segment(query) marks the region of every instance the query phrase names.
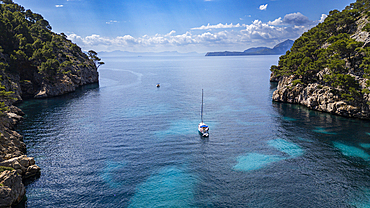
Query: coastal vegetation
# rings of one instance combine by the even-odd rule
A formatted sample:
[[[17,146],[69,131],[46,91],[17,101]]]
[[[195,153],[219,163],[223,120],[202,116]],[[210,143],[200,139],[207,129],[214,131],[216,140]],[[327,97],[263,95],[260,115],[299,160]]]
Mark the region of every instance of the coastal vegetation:
[[[0,166],[0,173],[6,170],[10,170],[11,171],[15,169],[11,167]]]
[[[15,3],[11,0],[0,0],[0,74],[1,78],[0,91],[0,111],[7,110],[2,106],[11,98],[18,100],[22,97],[32,97],[43,88],[47,85],[52,85],[66,79],[74,79],[82,76],[82,68],[96,68],[96,64],[100,65],[103,64],[95,51],[89,51],[88,54],[83,53],[80,47],[70,41],[64,33],[58,34],[52,32],[52,28],[47,20],[46,20],[39,14],[34,13]],[[15,83],[20,83],[22,91],[18,96],[12,91],[14,87],[8,87]]]
[[[292,48],[279,58],[278,66],[274,65],[270,69],[272,73],[272,80],[281,80],[289,77],[290,81],[286,83],[294,92],[291,99],[281,98],[283,85],[280,88],[280,97],[276,91],[275,101],[285,101],[289,100],[294,103],[300,103],[308,106],[314,108],[321,103],[313,105],[307,103],[307,94],[297,93],[304,91],[308,87],[312,88],[314,84],[316,89],[330,89],[324,93],[328,93],[336,101],[340,100],[352,106],[358,110],[369,111],[370,79],[370,47],[369,43],[370,21],[370,0],[357,0],[356,2],[349,5],[342,11],[335,10],[331,11],[325,21],[306,32],[294,42]],[[325,107],[319,107],[319,110],[327,111]],[[302,96],[298,99],[299,95],[306,95],[304,102]],[[297,87],[293,90],[292,85]],[[326,104],[329,102],[325,97]]]

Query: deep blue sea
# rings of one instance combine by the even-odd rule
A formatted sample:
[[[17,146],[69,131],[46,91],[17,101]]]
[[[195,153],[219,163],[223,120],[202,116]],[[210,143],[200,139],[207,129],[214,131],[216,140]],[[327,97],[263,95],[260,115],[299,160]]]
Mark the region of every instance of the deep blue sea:
[[[102,57],[105,64],[99,68],[100,84],[83,87],[76,92],[55,98],[25,101],[19,106],[26,113],[25,120],[16,129],[23,135],[27,148],[27,155],[35,158],[37,165],[42,168],[41,177],[26,185],[27,207],[125,207],[133,208],[152,207],[347,207],[370,207],[370,121],[351,119],[313,111],[302,106],[272,102],[271,96],[277,85],[269,82],[270,66],[277,64],[279,56],[206,57],[202,56],[128,56],[122,57]],[[201,92],[204,88],[204,122],[210,126],[210,138],[202,138],[197,131],[197,126],[200,121]]]

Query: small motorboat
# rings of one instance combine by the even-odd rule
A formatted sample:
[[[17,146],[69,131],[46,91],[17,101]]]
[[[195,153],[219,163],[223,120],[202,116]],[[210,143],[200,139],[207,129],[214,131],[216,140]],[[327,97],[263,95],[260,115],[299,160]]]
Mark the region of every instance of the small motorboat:
[[[160,86],[159,82],[156,86],[158,89]]]

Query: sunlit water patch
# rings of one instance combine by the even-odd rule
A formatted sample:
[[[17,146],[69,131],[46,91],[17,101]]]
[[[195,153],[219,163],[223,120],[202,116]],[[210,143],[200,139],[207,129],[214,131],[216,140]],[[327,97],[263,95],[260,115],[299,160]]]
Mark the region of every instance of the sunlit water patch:
[[[357,147],[351,146],[338,142],[333,142],[334,146],[339,149],[342,153],[343,155],[353,157],[358,157],[363,159],[367,161],[369,161],[370,159],[370,155],[364,151],[364,150]]]
[[[260,169],[265,167],[272,163],[280,161],[285,159],[285,158],[280,156],[274,155],[267,155],[256,153],[249,153],[243,156],[239,156],[237,159],[237,163],[233,168],[234,170],[241,171],[251,171]]]
[[[123,168],[125,167],[125,163],[110,161],[108,161],[107,160],[106,165],[102,171],[101,176],[101,177],[105,183],[110,184],[108,185],[112,188],[119,188],[121,184],[121,182],[116,180],[115,177],[115,175],[119,174],[122,169]]]
[[[122,110],[122,116],[125,117],[131,118],[132,117],[137,117],[155,115],[164,114],[170,112],[170,106],[166,104],[154,104],[156,105],[151,105],[149,109],[148,106],[141,106],[129,107]]]
[[[268,141],[268,145],[269,145],[279,150],[280,151],[285,153],[291,156],[292,157],[298,157],[303,155],[304,153],[303,149],[294,143],[283,139],[276,139]]]
[[[370,189],[366,188],[365,189],[361,189],[357,194],[357,199],[354,200],[349,202],[350,205],[357,208],[369,208],[370,206]]]
[[[282,118],[286,121],[297,121],[297,119],[289,117],[284,117]]]
[[[110,70],[105,70],[100,72],[102,78],[100,78],[100,84],[101,84],[103,88],[108,87],[119,87],[128,88],[140,85],[142,81],[143,74],[134,71],[121,69],[108,69]],[[114,75],[114,76],[111,75],[115,74]],[[124,77],[124,79],[121,78]]]
[[[300,137],[297,137],[298,140],[311,143],[312,142],[314,141],[304,138]]]
[[[197,129],[198,127],[199,121],[195,120],[190,120],[180,119],[182,120],[173,121],[167,126],[163,126],[163,130],[159,130],[154,132],[155,136],[159,138],[161,138],[172,135],[187,135],[197,133]],[[213,126],[211,122],[207,122],[207,124],[210,128],[210,131],[212,131],[212,126]]]
[[[129,208],[155,207],[192,207],[192,203],[194,196],[193,190],[197,179],[190,174],[178,168],[174,167],[168,167],[162,169],[157,173],[148,178],[147,180],[137,187],[136,192],[132,199],[131,198]]]
[[[370,148],[370,144],[368,143],[360,143],[359,145],[364,148],[369,149]]]
[[[242,125],[249,126],[261,126],[267,124],[264,122],[250,122],[242,121],[238,120],[237,123]]]
[[[331,132],[327,130],[324,128],[320,127],[316,127],[313,131],[319,133],[331,135],[335,135],[338,133],[332,132]]]

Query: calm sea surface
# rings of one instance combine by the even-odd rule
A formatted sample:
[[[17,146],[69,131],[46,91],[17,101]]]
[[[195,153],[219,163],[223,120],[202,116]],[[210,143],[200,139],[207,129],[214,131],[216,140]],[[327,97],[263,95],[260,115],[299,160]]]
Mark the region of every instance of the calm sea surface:
[[[24,122],[18,126],[18,131],[22,134],[27,145],[27,155],[35,158],[37,163],[42,169],[41,177],[27,185],[27,207],[210,207],[370,207],[370,122],[345,118],[309,110],[301,106],[272,102],[271,95],[277,85],[269,83],[270,65],[277,64],[278,56],[213,57],[193,56],[165,57],[161,56],[138,57],[102,57],[106,64],[99,69],[101,84],[86,86],[74,93],[55,98],[25,101],[20,106],[26,114]],[[210,137],[206,139],[200,137],[196,128],[200,121],[201,89],[204,89],[204,120],[210,127]],[[155,87],[157,83],[161,84],[160,88]]]

